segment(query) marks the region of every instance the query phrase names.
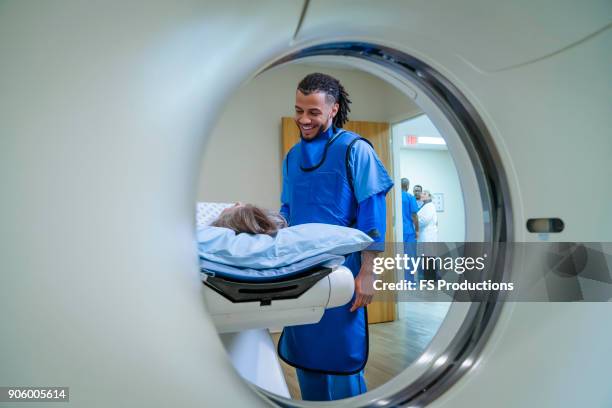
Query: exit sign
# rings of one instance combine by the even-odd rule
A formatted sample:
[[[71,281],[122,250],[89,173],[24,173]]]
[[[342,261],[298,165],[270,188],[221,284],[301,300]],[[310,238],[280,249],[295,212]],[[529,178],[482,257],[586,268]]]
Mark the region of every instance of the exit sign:
[[[404,145],[416,145],[418,142],[418,137],[414,135],[407,135],[405,136],[404,137]]]

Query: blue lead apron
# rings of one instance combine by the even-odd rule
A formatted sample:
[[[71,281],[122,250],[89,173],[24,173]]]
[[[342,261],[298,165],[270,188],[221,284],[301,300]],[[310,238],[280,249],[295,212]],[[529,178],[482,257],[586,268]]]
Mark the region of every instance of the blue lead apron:
[[[354,194],[348,161],[351,146],[358,140],[366,140],[354,134],[341,130],[327,141],[320,163],[309,168],[301,167],[301,141],[289,151],[286,161],[286,176],[289,182],[289,226],[307,223],[322,223],[345,226],[352,226],[355,222],[358,204]],[[285,327],[279,341],[278,352],[281,359],[293,367],[324,374],[347,375],[358,373],[364,368],[368,357],[368,335],[367,310],[363,307],[354,312],[349,312],[355,295],[346,305],[326,310],[320,322],[313,324]],[[361,267],[360,252],[348,255],[344,264],[356,277]]]

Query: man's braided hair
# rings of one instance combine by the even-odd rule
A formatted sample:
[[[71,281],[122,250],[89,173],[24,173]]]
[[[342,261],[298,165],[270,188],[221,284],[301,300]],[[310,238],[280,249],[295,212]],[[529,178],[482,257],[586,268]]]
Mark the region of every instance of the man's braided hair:
[[[308,95],[314,92],[324,92],[329,103],[338,103],[339,107],[338,111],[333,120],[333,125],[338,128],[341,128],[348,120],[348,114],[350,111],[350,102],[349,95],[339,81],[333,77],[322,73],[312,73],[303,78],[298,85],[298,90],[305,95]]]

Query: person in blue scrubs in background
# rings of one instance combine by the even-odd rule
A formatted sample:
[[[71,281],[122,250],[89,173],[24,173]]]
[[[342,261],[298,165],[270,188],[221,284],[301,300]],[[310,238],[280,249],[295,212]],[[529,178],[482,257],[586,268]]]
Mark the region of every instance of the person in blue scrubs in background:
[[[415,197],[408,192],[410,183],[407,178],[401,178],[402,211],[403,233],[404,253],[412,257],[416,257],[416,244],[419,232],[419,225],[417,213],[419,209]],[[415,281],[416,270],[413,274],[411,267],[405,270],[405,280]]]
[[[401,178],[402,209],[403,231],[403,242],[416,242],[418,238],[419,226],[417,212],[419,208],[417,204],[416,199],[412,194],[408,192],[410,183],[407,178]]]
[[[377,253],[383,250],[386,227],[386,208],[385,197],[393,183],[370,143],[356,134],[342,129],[350,110],[349,95],[337,79],[321,73],[313,73],[303,78],[296,90],[295,121],[300,131],[300,141],[290,149],[283,162],[283,185],[280,211],[290,226],[306,223],[323,223],[356,228],[371,236],[375,242],[366,250],[348,255],[345,264],[355,276],[355,291],[352,301],[344,306],[326,310],[320,322],[314,324],[285,327],[279,341],[278,352],[282,360],[295,367],[303,400],[334,400],[354,396],[366,392],[364,369],[368,355],[367,305],[373,300],[373,263]]]

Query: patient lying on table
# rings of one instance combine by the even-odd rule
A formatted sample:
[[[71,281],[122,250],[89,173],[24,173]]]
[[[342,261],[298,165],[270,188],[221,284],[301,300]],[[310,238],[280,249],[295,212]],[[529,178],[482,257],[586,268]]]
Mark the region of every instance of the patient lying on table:
[[[200,261],[200,269],[204,276],[216,276],[247,281],[271,280],[283,278],[323,265],[330,268],[340,265],[345,261],[345,255],[364,250],[372,243],[372,238],[357,229],[328,224],[306,223],[289,227],[281,214],[249,204],[238,203],[219,212],[218,207],[213,209],[210,218],[197,229],[198,250]],[[202,209],[203,215],[207,209]]]
[[[230,229],[236,233],[263,234],[274,236],[279,229],[287,227],[287,222],[279,213],[268,210],[262,209],[251,204],[244,204],[239,202],[234,205],[223,210],[217,219],[210,225],[216,227],[222,227]]]

